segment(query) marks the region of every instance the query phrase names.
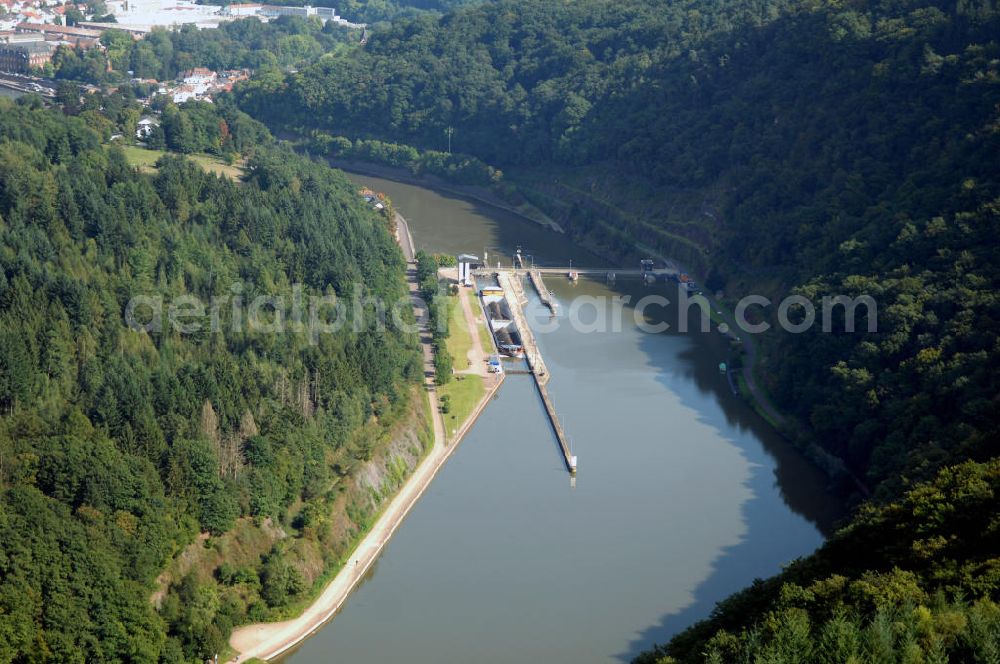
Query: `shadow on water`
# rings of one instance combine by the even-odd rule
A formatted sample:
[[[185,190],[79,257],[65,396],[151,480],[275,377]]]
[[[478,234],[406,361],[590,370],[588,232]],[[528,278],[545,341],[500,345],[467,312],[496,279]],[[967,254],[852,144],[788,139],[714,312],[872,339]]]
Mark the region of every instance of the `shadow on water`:
[[[678,372],[697,388],[698,394],[675,390],[683,403],[700,413],[698,417],[721,432],[728,429],[711,421],[697,405],[698,398],[714,397],[721,407],[718,411],[734,434],[726,437],[750,462],[750,476],[745,484],[753,496],[740,507],[746,531],[738,543],[722,549],[712,562],[710,575],[693,590],[693,600],[681,610],[665,614],[655,623],[638,632],[625,651],[615,656],[626,663],[643,651],[666,642],[680,631],[709,616],[717,603],[755,580],[780,572],[773,565],[789,547],[768,498],[777,495],[786,507],[812,524],[827,538],[845,514],[842,500],[833,495],[830,480],[781,436],[741,398],[732,394],[725,376],[718,369],[718,362],[726,359],[727,343],[718,333],[694,331],[691,345],[679,353]],[[655,358],[658,343],[656,334],[641,334],[640,346],[649,358]],[[673,388],[670,374],[661,374],[658,380],[669,389]]]
[[[767,489],[767,484],[771,481],[767,473],[757,466],[747,484],[756,497],[743,504],[742,515],[748,531],[737,545],[725,548],[712,563],[712,573],[695,589],[693,601],[682,610],[664,615],[658,622],[640,631],[632,638],[626,651],[615,655],[620,661],[629,662],[637,655],[657,644],[665,643],[674,635],[698,621],[707,618],[717,603],[747,585],[749,580],[770,575],[779,571],[766,567],[762,569],[755,562],[773,555],[773,545],[767,541],[769,535],[777,537],[777,533],[768,533],[766,524],[771,511],[757,496]]]
[[[718,371],[716,360],[702,361],[696,356],[707,352],[721,361],[726,357],[724,345],[713,339],[707,342],[708,350],[701,344],[694,345],[679,355],[685,361],[683,375],[692,380],[703,395],[713,395],[719,402],[727,424],[741,434],[730,441],[749,455],[753,450],[740,443],[752,438],[760,443],[763,453],[772,460],[773,474],[771,487],[778,489],[777,494],[789,509],[814,524],[824,537],[829,537],[845,514],[842,500],[833,495],[834,486],[829,477],[808,460],[788,441],[779,434],[740,397],[732,394],[724,374]],[[682,392],[682,402],[689,401]],[[656,343],[652,338],[647,343]],[[716,347],[717,353],[711,354]]]

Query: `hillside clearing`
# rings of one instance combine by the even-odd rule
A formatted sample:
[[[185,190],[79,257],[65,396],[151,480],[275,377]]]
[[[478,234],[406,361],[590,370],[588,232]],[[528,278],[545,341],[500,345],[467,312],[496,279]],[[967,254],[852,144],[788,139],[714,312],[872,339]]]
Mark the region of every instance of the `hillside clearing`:
[[[206,154],[183,155],[200,166],[207,172],[213,173],[227,177],[232,180],[239,181],[245,174],[245,169],[241,166],[240,162],[230,165],[217,156]],[[138,167],[142,173],[156,173],[155,163],[163,156],[170,153],[163,150],[154,150],[136,146],[120,146],[130,164]]]

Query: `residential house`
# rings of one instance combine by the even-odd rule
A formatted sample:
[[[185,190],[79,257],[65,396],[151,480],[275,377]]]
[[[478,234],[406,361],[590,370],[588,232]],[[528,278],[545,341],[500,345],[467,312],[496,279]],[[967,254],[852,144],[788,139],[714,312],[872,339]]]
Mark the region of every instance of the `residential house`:
[[[136,135],[136,139],[145,140],[153,133],[154,128],[159,126],[160,124],[159,120],[152,116],[143,116],[137,124]]]

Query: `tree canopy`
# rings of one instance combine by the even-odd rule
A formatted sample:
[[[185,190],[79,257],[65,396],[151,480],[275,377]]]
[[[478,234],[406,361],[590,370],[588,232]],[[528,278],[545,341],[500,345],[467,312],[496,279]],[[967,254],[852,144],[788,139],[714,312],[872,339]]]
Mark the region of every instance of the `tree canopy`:
[[[354,297],[360,284],[367,299],[404,299],[401,255],[383,217],[368,209],[344,176],[267,143],[257,145],[242,183],[211,175],[182,157],[164,156],[153,175],[141,174],[80,119],[0,99],[0,661],[109,662],[201,661],[219,651],[233,625],[244,621],[256,602],[258,620],[305,589],[301,578],[286,570],[279,590],[272,570],[289,566],[281,548],[229,586],[192,578],[171,587],[158,612],[150,602],[155,580],[170,559],[201,532],[221,536],[242,517],[288,524],[311,501],[316,512],[339,478],[335,460],[369,453],[372,440],[407,414],[421,365],[413,337],[379,322],[372,309],[354,309],[350,325],[314,336],[309,329],[309,297]],[[183,332],[170,323],[170,306],[200,300],[206,309],[200,329]],[[282,317],[288,324],[276,332],[246,324],[256,295],[285,299],[264,309],[265,324]],[[142,305],[129,320],[129,302],[163,302],[162,326],[153,325],[156,304]],[[294,323],[295,293],[303,298],[303,325]],[[220,324],[212,330],[212,298]]]

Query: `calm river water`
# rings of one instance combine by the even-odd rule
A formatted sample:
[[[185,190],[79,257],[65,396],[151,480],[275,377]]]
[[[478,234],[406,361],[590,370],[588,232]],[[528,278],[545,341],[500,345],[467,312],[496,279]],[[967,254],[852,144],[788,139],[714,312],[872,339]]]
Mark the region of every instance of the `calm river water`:
[[[814,550],[839,512],[837,499],[825,493],[826,480],[775,435],[730,390],[718,367],[726,348],[717,334],[640,333],[630,308],[624,307],[621,332],[584,332],[568,325],[574,300],[588,296],[670,294],[666,286],[646,287],[620,277],[613,290],[602,281],[581,280],[576,286],[555,275],[546,281],[562,305],[558,329],[536,336],[551,373],[550,392],[579,461],[579,475],[573,488],[530,376],[512,375],[396,534],[367,580],[350,598],[339,615],[287,658],[296,664],[406,661],[411,663],[476,662],[621,662],[708,614],[715,602],[759,577],[775,573],[783,563]],[[510,256],[518,244],[539,263],[589,265],[603,263],[561,236],[489,207],[413,186],[360,175],[353,179],[387,193],[409,222],[419,248],[438,251]],[[527,312],[538,328],[551,322],[531,289]],[[584,323],[595,321],[593,308],[581,307],[578,318]]]

